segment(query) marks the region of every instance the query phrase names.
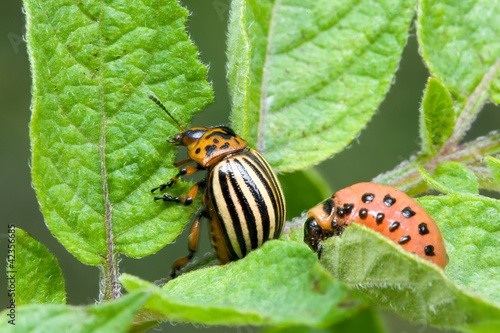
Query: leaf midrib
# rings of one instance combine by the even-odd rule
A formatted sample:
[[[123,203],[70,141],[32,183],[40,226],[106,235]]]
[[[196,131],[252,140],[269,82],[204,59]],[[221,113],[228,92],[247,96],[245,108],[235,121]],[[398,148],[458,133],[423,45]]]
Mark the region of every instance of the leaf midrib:
[[[105,264],[103,268],[106,272],[105,276],[101,277],[104,283],[101,283],[100,299],[114,299],[120,296],[120,288],[116,289],[119,284],[118,282],[117,269],[115,262],[116,258],[114,251],[114,240],[111,217],[112,217],[112,208],[109,199],[108,180],[106,164],[106,130],[107,120],[105,114],[104,89],[104,76],[103,72],[104,66],[104,53],[105,49],[102,22],[105,10],[104,0],[100,1],[101,9],[100,16],[98,22],[99,32],[100,66],[99,81],[100,105],[101,127],[101,143],[99,147],[100,151],[101,167],[101,174],[103,185],[103,192],[105,208],[105,213],[104,217],[106,230],[106,242],[107,252],[105,256]]]

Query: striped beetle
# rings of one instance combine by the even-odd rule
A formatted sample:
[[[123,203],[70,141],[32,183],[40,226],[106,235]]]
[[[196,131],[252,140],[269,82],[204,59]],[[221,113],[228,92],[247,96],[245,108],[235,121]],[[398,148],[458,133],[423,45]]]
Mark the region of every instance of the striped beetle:
[[[176,183],[181,176],[193,174],[200,170],[207,170],[207,176],[196,184],[185,194],[175,197],[166,193],[153,199],[156,200],[179,202],[189,206],[193,201],[200,187],[205,189],[202,199],[204,207],[197,215],[190,229],[188,246],[189,254],[177,260],[172,266],[171,279],[178,275],[179,270],[191,260],[197,249],[201,217],[209,218],[209,230],[211,242],[218,259],[222,264],[242,258],[252,250],[258,247],[268,240],[279,238],[284,227],[286,212],[284,197],[281,187],[271,167],[259,152],[247,147],[248,143],[226,126],[184,128],[170,113],[156,97],[149,95],[147,96],[167,113],[176,123],[182,132],[177,134],[168,142],[187,147],[189,158],[175,163],[175,167],[180,167],[178,174],[166,183],[152,189],[152,194],[158,189],[162,191]],[[192,161],[196,162],[196,166],[183,166]]]

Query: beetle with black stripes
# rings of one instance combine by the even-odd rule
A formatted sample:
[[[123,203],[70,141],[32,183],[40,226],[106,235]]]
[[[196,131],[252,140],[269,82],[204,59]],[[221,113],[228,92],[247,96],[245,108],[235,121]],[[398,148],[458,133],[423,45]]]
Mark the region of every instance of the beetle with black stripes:
[[[207,176],[196,184],[185,194],[175,197],[166,193],[153,199],[158,200],[178,202],[187,205],[191,204],[200,188],[204,189],[202,201],[204,208],[195,218],[190,230],[188,246],[189,254],[179,259],[173,264],[170,278],[176,277],[182,267],[190,261],[197,250],[201,218],[205,217],[209,219],[209,229],[211,242],[218,259],[222,264],[242,258],[268,240],[279,238],[283,230],[286,216],[285,201],[281,187],[271,167],[259,152],[248,147],[248,143],[226,126],[185,128],[176,120],[156,97],[149,95],[147,96],[164,110],[176,123],[182,132],[175,135],[169,142],[181,146],[186,146],[189,158],[175,163],[175,167],[180,167],[178,174],[167,182],[151,190],[153,193],[157,190],[162,191],[178,182],[181,176],[193,174],[200,170],[207,170]],[[196,166],[185,166],[190,162],[195,162]]]

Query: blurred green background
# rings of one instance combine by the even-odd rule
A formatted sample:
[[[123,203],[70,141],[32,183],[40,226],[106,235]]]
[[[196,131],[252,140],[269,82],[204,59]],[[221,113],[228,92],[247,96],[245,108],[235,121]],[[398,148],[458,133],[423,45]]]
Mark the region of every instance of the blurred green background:
[[[31,78],[27,52],[24,40],[25,24],[21,1],[6,1],[1,4],[0,17],[0,62],[1,66],[0,81],[0,146],[1,152],[0,175],[1,257],[6,258],[6,233],[8,224],[14,224],[30,233],[33,237],[49,248],[59,261],[65,277],[68,294],[68,303],[78,305],[93,304],[98,297],[98,268],[80,264],[53,236],[45,226],[31,183],[29,163],[30,159],[29,133]],[[391,169],[417,152],[419,147],[418,128],[418,109],[428,73],[418,53],[413,27],[394,84],[379,110],[367,127],[347,149],[315,167],[327,180],[332,189],[339,189],[360,181],[368,181],[379,174]],[[189,33],[200,51],[202,61],[210,67],[209,78],[215,90],[215,102],[194,118],[193,125],[204,125],[227,124],[230,104],[225,77],[225,39],[230,0],[183,0],[182,4],[190,10]],[[185,232],[175,244],[169,245],[156,254],[139,260],[123,257],[120,263],[121,272],[126,272],[153,281],[167,275],[173,261],[178,257],[186,254],[187,242]],[[471,139],[498,128],[500,123],[500,113],[497,106],[488,103],[466,138]],[[392,315],[384,313],[389,331],[396,333],[430,333],[438,330],[409,323]],[[161,328],[170,332],[194,332],[202,330],[212,332],[257,332],[256,328],[206,328],[183,324],[173,326],[164,323]],[[200,256],[210,251],[206,227],[202,229]],[[6,281],[3,277],[0,281],[0,305],[7,305]]]

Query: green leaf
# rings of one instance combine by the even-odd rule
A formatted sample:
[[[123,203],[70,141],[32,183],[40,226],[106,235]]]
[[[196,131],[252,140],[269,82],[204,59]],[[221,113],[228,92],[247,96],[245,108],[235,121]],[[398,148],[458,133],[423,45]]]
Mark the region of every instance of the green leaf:
[[[121,252],[133,257],[140,257],[156,252],[179,234],[196,208],[154,202],[150,189],[166,181],[177,172],[172,165],[176,152],[176,147],[164,141],[180,130],[157,105],[147,98],[147,94],[154,94],[160,98],[182,124],[188,124],[193,114],[212,101],[212,91],[206,80],[207,68],[199,63],[197,50],[192,44],[185,30],[187,11],[174,0],[160,0],[148,2],[128,1],[101,1],[93,0],[77,2],[25,0],[24,4],[27,17],[27,40],[33,75],[33,111],[31,127],[33,181],[43,214],[51,231],[68,250],[84,263],[92,265],[104,264],[108,268],[116,263],[116,254]],[[188,183],[172,189],[174,195],[187,189]]]
[[[9,317],[8,310],[1,313],[3,319],[0,323],[0,331],[5,333],[16,332],[28,333],[29,332],[46,333],[61,332],[90,333],[127,332],[134,316],[149,297],[149,293],[143,291],[139,291],[123,297],[118,300],[98,305],[83,307],[48,304],[43,305],[33,304],[22,306],[16,309],[15,320],[15,326],[8,323]]]
[[[146,304],[146,308],[160,317],[154,319],[199,323],[210,325],[293,325],[327,326],[339,321],[357,311],[364,302],[357,296],[351,294],[345,285],[335,280],[318,264],[316,256],[303,244],[280,241],[269,241],[243,259],[221,266],[212,267],[187,273],[167,283],[163,289],[157,288],[150,283],[134,276],[123,274],[120,280],[128,291],[146,287],[154,292],[153,296]]]
[[[424,170],[422,167],[418,167],[423,178],[430,186],[438,191],[449,194],[458,193],[478,194],[479,192],[477,179],[473,172],[464,165],[457,162],[444,162],[438,165],[433,175]]]
[[[316,169],[311,168],[303,171],[298,171],[291,173],[279,174],[278,177],[283,190],[287,207],[287,220],[300,215],[305,211],[309,209],[331,195],[332,191],[328,183]]]
[[[8,282],[14,284],[14,289],[16,306],[27,304],[38,304],[42,303],[61,304],[66,304],[66,294],[64,280],[61,269],[57,260],[48,250],[45,246],[35,240],[27,233],[21,229],[15,228],[15,248],[11,249],[15,251],[15,261],[7,261],[7,272]]]
[[[308,1],[238,0],[232,2],[228,38],[228,81],[233,102],[232,111],[232,127],[262,153],[277,171],[290,171],[302,169],[324,160],[346,147],[370,119],[390,87],[406,40],[408,28],[414,13],[415,0],[395,0],[390,2],[358,1]]]
[[[449,93],[439,80],[431,77],[428,80],[420,111],[420,133],[422,141],[422,151],[427,154],[434,155],[445,142],[449,139],[453,132],[455,123],[455,115],[453,107],[453,102]]]
[[[417,32],[423,57],[431,71],[432,75],[444,83],[454,98],[462,102],[474,92],[481,81],[485,82],[476,93],[485,94],[486,98],[491,97],[495,102],[500,102],[500,84],[498,67],[500,66],[500,43],[496,42],[500,33],[500,7],[498,1],[481,0],[469,1],[457,1],[419,0]]]
[[[323,248],[321,263],[337,278],[370,297],[376,303],[412,321],[444,328],[451,328],[476,332],[496,332],[500,327],[500,308],[498,304],[479,296],[471,291],[463,289],[450,280],[439,267],[404,250],[400,246],[378,233],[361,225],[353,223],[341,237],[332,237],[323,242]],[[452,270],[464,257],[456,257],[454,252],[450,250],[450,262],[447,271]]]
[[[473,195],[460,194],[437,197],[424,197],[417,200],[439,224],[441,230],[445,238],[450,262],[446,269],[446,273],[454,282],[463,287],[474,291],[497,302],[497,307],[500,302],[500,201],[485,197]]]
[[[494,178],[499,185],[500,183],[500,159],[489,156],[484,158],[486,160],[491,173]]]
[[[378,311],[374,307],[369,307],[340,322],[328,328],[318,328],[303,326],[295,326],[280,328],[282,327],[272,327],[264,330],[260,333],[322,333],[359,332],[382,333],[386,332]]]

